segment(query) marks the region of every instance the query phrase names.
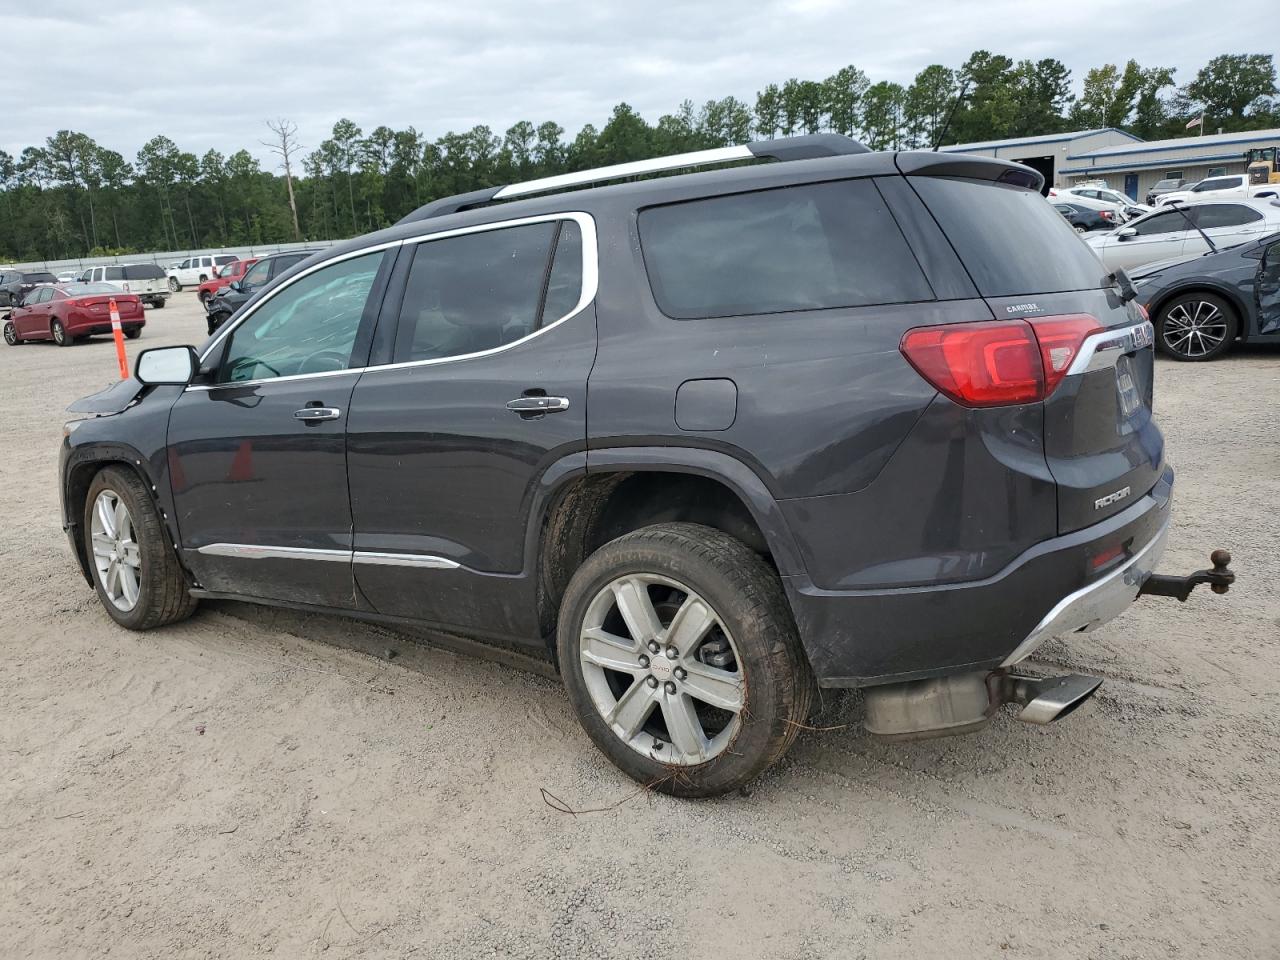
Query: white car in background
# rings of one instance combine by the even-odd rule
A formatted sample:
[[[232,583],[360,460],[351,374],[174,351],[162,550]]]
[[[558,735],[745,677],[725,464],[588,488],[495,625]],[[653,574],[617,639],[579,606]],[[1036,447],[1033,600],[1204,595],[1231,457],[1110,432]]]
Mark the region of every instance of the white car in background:
[[[1098,255],[1109,270],[1128,269],[1163,260],[1199,254],[1210,250],[1206,236],[1215,248],[1220,249],[1280,230],[1280,202],[1267,199],[1242,199],[1223,201],[1206,201],[1190,204],[1161,205],[1154,211],[1108,232],[1086,237],[1085,241]]]
[[[1157,197],[1156,208],[1164,206],[1171,202],[1180,201],[1191,203],[1214,200],[1260,198],[1273,198],[1280,197],[1280,185],[1272,184],[1250,184],[1246,174],[1205,178],[1186,190],[1169,192]]]
[[[152,263],[132,263],[89,267],[75,280],[87,283],[106,283],[115,286],[124,292],[136,294],[144,303],[163,308],[171,295],[166,270]]]
[[[1144,204],[1139,204],[1121,192],[1107,187],[1088,184],[1082,184],[1070,187],[1050,189],[1048,196],[1051,202],[1058,200],[1065,202],[1079,203],[1099,211],[1110,210],[1120,223],[1149,212],[1152,208]]]
[[[186,286],[195,286],[215,277],[221,267],[239,259],[236,255],[208,255],[194,256],[181,261],[167,271],[169,289],[176,293]]]

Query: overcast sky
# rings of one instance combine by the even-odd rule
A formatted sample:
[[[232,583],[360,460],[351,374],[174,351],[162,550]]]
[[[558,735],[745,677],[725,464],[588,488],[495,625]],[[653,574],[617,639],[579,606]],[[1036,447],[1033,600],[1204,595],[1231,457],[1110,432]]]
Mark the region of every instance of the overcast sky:
[[[1206,16],[1203,0],[1072,0],[973,0],[969,2],[841,3],[830,0],[712,0],[680,7],[656,2],[461,0],[445,3],[404,0],[268,0],[259,4],[47,1],[12,6],[3,21],[10,53],[0,96],[0,147],[14,155],[63,127],[84,132],[132,161],[141,144],[161,132],[197,155],[212,147],[226,154],[244,146],[263,158],[264,118],[282,115],[298,122],[303,147],[315,148],[339,116],[351,117],[365,132],[380,124],[415,127],[431,138],[485,122],[500,134],[516,120],[556,120],[572,135],[587,121],[601,126],[614,104],[625,100],[652,122],[688,97],[698,103],[732,94],[751,103],[761,86],[789,78],[820,79],[851,63],[871,77],[906,83],[929,62],[957,66],[977,48],[1018,58],[1058,57],[1071,69],[1077,90],[1087,68],[1109,61],[1173,66],[1183,84],[1214,54],[1265,51],[1248,5],[1223,16]]]

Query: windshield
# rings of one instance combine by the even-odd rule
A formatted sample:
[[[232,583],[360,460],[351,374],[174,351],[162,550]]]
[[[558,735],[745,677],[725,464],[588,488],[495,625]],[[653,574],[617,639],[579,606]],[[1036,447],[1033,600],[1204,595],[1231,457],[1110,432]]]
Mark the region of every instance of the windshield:
[[[235,276],[239,270],[240,264],[237,260],[227,264],[219,270],[219,278],[227,278]]]

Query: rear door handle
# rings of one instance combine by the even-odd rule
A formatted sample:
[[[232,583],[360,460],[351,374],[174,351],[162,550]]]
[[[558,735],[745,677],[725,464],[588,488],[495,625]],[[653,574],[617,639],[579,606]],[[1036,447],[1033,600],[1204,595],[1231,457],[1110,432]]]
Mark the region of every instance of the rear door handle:
[[[565,397],[543,396],[525,396],[506,402],[507,409],[521,414],[561,412],[569,409],[570,401]]]
[[[341,412],[338,408],[324,407],[308,407],[294,411],[294,418],[308,423],[337,420],[341,417]]]

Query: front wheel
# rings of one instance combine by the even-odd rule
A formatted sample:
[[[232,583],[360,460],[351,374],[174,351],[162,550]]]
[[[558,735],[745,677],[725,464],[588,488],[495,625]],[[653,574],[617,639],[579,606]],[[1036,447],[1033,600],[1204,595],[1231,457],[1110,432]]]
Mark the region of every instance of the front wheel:
[[[708,527],[685,522],[648,526],[602,546],[574,573],[560,607],[557,652],[569,698],[587,734],[614,764],[639,783],[678,797],[712,796],[736,789],[758,776],[787,752],[807,715],[814,685],[778,575],[740,540]]]
[[[93,571],[95,588],[105,609],[116,622],[133,630],[144,630],[189,618],[196,606],[156,506],[140,478],[126,467],[113,466],[102,470],[92,480],[85,503],[83,528],[86,552]]]
[[[23,342],[18,335],[14,324],[10,321],[5,323],[3,333],[5,342],[12,347],[18,345]]]
[[[1192,293],[1177,297],[1162,307],[1156,318],[1156,343],[1161,352],[1177,360],[1195,362],[1213,360],[1225,354],[1231,347],[1238,333],[1238,320],[1234,309],[1221,297],[1205,293]]]
[[[212,297],[212,294],[206,290],[201,290],[198,294],[199,301],[203,305],[207,304]]]
[[[168,285],[171,292],[176,293],[181,291],[182,287],[180,283],[176,277],[170,277],[168,280]]]

